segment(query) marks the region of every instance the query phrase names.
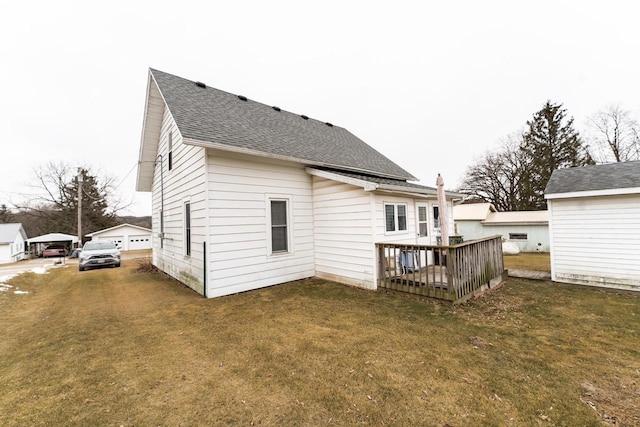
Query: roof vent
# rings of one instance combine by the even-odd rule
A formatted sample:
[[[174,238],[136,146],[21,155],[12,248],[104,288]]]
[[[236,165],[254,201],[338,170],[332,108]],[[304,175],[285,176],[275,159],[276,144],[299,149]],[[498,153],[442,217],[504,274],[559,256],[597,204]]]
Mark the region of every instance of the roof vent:
[[[243,101],[247,101],[248,100],[247,97],[246,97],[242,95],[238,95],[237,97],[241,100]]]
[[[279,112],[281,111],[280,107],[274,106],[273,105],[272,109]]]
[[[206,84],[202,82],[196,81],[198,82],[195,82],[196,85],[201,88],[206,88]]]
[[[325,124],[330,127],[332,127],[335,125],[331,124],[333,123],[327,122]]]
[[[309,118],[309,117],[305,115],[303,115],[299,116],[305,120],[308,120]]]

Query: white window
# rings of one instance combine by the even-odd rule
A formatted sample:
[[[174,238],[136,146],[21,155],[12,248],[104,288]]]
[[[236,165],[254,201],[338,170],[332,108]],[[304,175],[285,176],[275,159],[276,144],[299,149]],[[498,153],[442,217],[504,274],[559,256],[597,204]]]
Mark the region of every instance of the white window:
[[[418,206],[418,233],[419,237],[426,237],[428,234],[428,227],[427,210],[427,206]]]
[[[407,204],[384,203],[385,217],[385,232],[392,232],[407,231]]]
[[[291,253],[291,234],[290,217],[291,201],[290,196],[267,196],[267,223],[268,237],[267,235],[268,254],[271,255]]]

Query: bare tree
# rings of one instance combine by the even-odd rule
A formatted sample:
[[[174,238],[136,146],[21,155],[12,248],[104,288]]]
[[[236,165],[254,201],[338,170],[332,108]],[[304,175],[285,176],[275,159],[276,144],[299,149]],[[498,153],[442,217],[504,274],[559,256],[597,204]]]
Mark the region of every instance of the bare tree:
[[[487,202],[491,203],[500,211],[525,210],[532,208],[528,188],[529,182],[530,160],[522,149],[523,139],[523,132],[517,132],[506,137],[496,151],[489,151],[473,165],[467,168],[465,178],[460,191],[478,197]]]
[[[640,160],[640,126],[637,121],[632,115],[630,111],[624,109],[618,104],[612,104],[604,109],[597,112],[588,119],[589,134],[595,149],[594,155],[599,163],[622,162],[636,160]]]
[[[32,186],[36,189],[34,198],[26,205],[17,207],[26,214],[36,219],[38,232],[60,232],[73,234],[77,231],[78,217],[78,174],[82,174],[82,216],[83,230],[89,232],[112,226],[117,224],[116,213],[123,208],[114,196],[114,179],[109,177],[98,177],[87,168],[76,168],[64,163],[56,163],[52,162],[33,170],[38,184]]]

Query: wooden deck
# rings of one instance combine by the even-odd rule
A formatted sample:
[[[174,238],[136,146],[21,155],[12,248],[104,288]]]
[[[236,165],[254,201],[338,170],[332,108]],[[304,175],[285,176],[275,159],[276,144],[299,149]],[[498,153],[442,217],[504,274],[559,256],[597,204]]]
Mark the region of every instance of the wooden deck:
[[[502,248],[500,235],[467,242],[456,245],[446,246],[402,245],[385,243],[376,245],[378,254],[378,287],[445,300],[458,303],[501,283],[506,277],[502,259]]]

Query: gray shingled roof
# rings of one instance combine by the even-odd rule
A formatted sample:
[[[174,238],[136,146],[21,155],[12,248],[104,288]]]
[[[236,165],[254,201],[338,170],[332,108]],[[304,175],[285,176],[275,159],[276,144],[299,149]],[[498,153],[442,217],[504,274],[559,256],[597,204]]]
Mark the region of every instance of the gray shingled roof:
[[[555,170],[552,175],[545,189],[545,194],[552,194],[604,190],[630,188],[636,188],[640,187],[640,161],[629,162],[577,167]]]
[[[250,100],[244,101],[237,96],[211,87],[202,88],[192,81],[159,71],[151,69],[151,73],[181,133],[184,138],[224,145],[239,149],[244,149],[300,161],[313,165],[321,165],[408,180],[416,180],[412,175],[345,129],[337,126],[330,126],[313,118],[304,119],[300,115],[282,110],[277,112],[270,106]]]

